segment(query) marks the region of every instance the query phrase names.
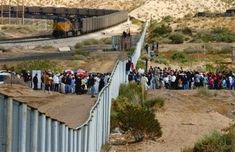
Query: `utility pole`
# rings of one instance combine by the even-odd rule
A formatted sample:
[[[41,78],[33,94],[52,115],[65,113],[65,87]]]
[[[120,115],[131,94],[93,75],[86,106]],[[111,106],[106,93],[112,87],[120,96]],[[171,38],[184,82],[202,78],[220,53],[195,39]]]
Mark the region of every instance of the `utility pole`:
[[[24,16],[25,12],[24,7],[24,0],[22,0],[22,23],[24,26]]]
[[[11,21],[11,0],[9,0],[8,11],[8,22],[10,25]]]
[[[1,24],[3,24],[3,10],[4,0],[2,0],[1,3]]]

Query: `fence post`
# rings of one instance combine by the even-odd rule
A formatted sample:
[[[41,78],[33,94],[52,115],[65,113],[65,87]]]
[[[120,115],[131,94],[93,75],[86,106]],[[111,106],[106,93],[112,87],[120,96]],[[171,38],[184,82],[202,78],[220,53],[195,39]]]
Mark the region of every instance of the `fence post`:
[[[26,150],[26,133],[27,117],[27,106],[26,104],[22,104],[20,107],[20,114],[19,129],[19,148],[20,146],[19,151],[21,152],[25,152]]]
[[[13,101],[12,97],[9,97],[5,100],[7,100],[7,132],[6,136],[7,134],[6,138],[7,136],[6,147],[6,152],[12,152],[12,138],[13,132],[12,127],[13,119],[12,115],[13,117]]]
[[[46,122],[47,122],[46,125],[46,137],[47,135],[46,142],[46,151],[49,152],[51,151],[51,118],[48,118]]]
[[[46,140],[45,142],[46,138],[46,117],[43,113],[40,118],[40,128],[39,133],[41,134],[41,138],[39,139],[39,143],[38,147],[39,145],[39,150],[40,152],[44,152],[46,150],[45,147]]]
[[[59,139],[58,134],[58,122],[57,121],[53,121],[52,126],[53,130],[52,128],[53,135],[52,140],[53,138],[52,145],[52,151],[56,152],[57,150],[58,152],[58,143],[59,145],[58,141],[58,137]]]
[[[32,152],[37,152],[38,151],[37,148],[38,142],[37,144],[38,134],[38,114],[39,114],[37,110],[34,110],[33,115],[33,124],[32,139]]]

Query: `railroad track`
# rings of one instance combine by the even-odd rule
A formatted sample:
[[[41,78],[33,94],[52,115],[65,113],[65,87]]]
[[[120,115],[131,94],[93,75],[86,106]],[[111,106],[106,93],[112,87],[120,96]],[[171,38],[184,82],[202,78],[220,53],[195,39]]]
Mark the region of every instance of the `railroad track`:
[[[49,40],[54,39],[51,35],[45,35],[43,36],[34,36],[30,37],[18,38],[8,39],[0,40],[0,44],[8,44],[15,43],[13,44],[21,43],[34,42],[41,41],[45,41]]]

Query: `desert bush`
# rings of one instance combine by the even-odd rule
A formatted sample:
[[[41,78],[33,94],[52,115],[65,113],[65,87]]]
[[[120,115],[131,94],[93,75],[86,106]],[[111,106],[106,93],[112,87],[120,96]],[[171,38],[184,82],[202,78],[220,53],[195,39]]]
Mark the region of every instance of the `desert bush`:
[[[141,86],[136,83],[131,83],[127,85],[125,84],[121,84],[120,90],[119,97],[115,100],[112,102],[111,123],[111,128],[113,129],[117,127],[121,128],[123,131],[131,133],[135,139],[135,141],[139,141],[143,139],[143,137],[150,137],[152,138],[156,137],[160,137],[162,133],[160,125],[157,119],[155,119],[155,115],[154,112],[149,110],[140,102],[142,98],[142,90]]]
[[[185,53],[181,52],[178,52],[174,53],[171,57],[172,60],[177,61],[183,63],[187,62],[187,61]]]
[[[142,88],[140,84],[134,83],[129,83],[128,85],[126,84],[122,84],[120,87],[119,97],[125,97],[127,98],[129,102],[134,103],[140,103],[140,102],[142,98]]]
[[[207,64],[204,66],[206,71],[209,72],[215,72],[216,70],[216,68],[211,64]]]
[[[233,49],[231,46],[225,46],[223,47],[218,51],[215,53],[228,54],[232,53]]]
[[[144,69],[145,67],[145,61],[141,60],[138,60],[136,65],[136,69],[140,69],[138,68]]]
[[[94,45],[99,44],[99,41],[95,39],[89,39],[85,40],[81,43],[86,46],[87,45]]]
[[[192,29],[188,27],[186,27],[182,29],[182,32],[183,34],[192,36]]]
[[[184,42],[184,36],[182,34],[178,33],[173,33],[175,34],[171,34],[169,37],[169,38],[171,41],[171,43],[176,44],[180,44]]]
[[[72,59],[75,60],[86,60],[88,58],[82,55],[74,55]]]
[[[235,42],[235,33],[225,28],[216,28],[211,31],[209,33],[208,31],[204,32],[200,32],[197,34],[197,38],[203,40],[205,42],[229,42],[227,43]]]
[[[161,56],[158,56],[155,60],[156,63],[160,64],[169,65],[169,60],[165,58],[160,55]]]
[[[205,139],[203,139],[194,145],[193,152],[233,152],[235,149],[235,139],[229,134],[221,134],[217,132],[215,132],[210,135],[203,138]]]
[[[156,106],[160,108],[164,106],[165,99],[160,97],[156,97],[158,98],[154,98],[146,100],[145,100],[144,104],[148,109],[152,108]]]
[[[172,22],[173,21],[173,17],[168,15],[169,16],[166,16],[162,17],[162,22]]]
[[[163,36],[172,32],[172,29],[169,25],[161,24],[162,25],[158,25],[155,29],[154,28],[152,32],[153,36]]]
[[[131,48],[126,50],[129,57],[132,56],[135,50],[135,48]]]
[[[112,38],[103,38],[99,40],[99,43],[106,44],[112,44]]]
[[[76,49],[75,51],[75,55],[81,55],[86,57],[90,55],[90,52],[89,51],[79,50],[81,49]]]
[[[142,136],[153,137],[160,137],[161,135],[162,134],[160,125],[157,119],[155,119],[155,115],[152,111],[146,110],[142,107],[138,105],[128,105],[121,111],[120,111],[117,117],[120,121],[120,128],[125,131],[131,131],[134,136],[137,134],[142,134]]]
[[[137,19],[133,17],[130,17],[130,19],[132,23],[132,24],[141,25],[144,23],[142,21]]]
[[[198,47],[189,47],[187,49],[186,47],[183,51],[183,52],[188,54],[201,53],[205,51]]]
[[[74,47],[77,49],[78,49],[84,46],[83,45],[83,44],[79,42],[80,43],[76,43]]]

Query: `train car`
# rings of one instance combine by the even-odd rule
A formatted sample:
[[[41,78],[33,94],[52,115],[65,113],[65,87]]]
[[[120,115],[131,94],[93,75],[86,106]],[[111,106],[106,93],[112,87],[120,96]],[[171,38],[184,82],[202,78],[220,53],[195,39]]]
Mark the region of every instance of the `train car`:
[[[74,36],[78,36],[76,35],[80,34],[81,28],[80,21],[76,19],[72,20],[66,19],[68,18],[59,17],[55,19],[54,18],[53,29],[52,35],[56,38],[65,37]]]

